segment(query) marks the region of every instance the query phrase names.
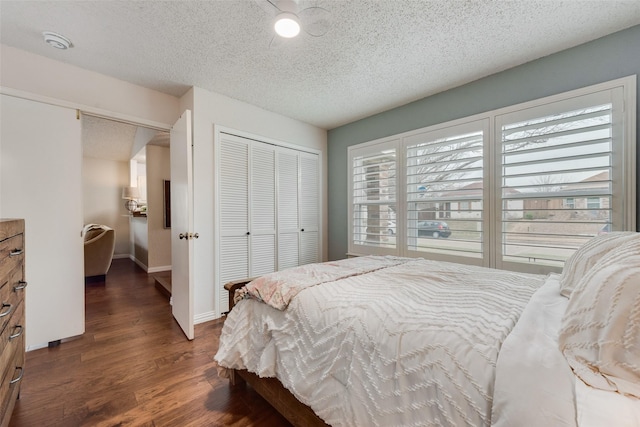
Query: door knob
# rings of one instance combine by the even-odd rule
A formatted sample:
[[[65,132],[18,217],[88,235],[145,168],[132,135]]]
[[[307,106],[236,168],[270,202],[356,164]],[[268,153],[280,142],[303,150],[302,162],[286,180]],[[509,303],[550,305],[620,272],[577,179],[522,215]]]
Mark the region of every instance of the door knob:
[[[179,236],[180,239],[195,239],[199,238],[199,234],[197,233],[180,233]]]

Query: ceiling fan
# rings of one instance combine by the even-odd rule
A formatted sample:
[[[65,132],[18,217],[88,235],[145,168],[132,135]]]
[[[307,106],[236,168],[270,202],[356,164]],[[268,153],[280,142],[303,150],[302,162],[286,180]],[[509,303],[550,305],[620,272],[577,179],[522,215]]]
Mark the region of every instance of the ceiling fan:
[[[307,34],[314,37],[319,37],[325,35],[331,27],[331,14],[327,9],[317,6],[313,6],[300,8],[297,0],[255,0],[266,12],[274,15],[273,27],[276,34],[272,43],[278,38],[294,38],[302,31]]]

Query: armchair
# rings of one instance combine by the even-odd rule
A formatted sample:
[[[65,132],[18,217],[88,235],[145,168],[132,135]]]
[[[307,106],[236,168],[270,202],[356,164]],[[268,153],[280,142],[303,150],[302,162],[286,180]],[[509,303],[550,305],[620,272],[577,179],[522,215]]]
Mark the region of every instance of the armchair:
[[[85,283],[93,282],[104,281],[111,264],[115,247],[115,230],[105,225],[93,224],[88,224],[83,228],[84,246],[84,265]]]

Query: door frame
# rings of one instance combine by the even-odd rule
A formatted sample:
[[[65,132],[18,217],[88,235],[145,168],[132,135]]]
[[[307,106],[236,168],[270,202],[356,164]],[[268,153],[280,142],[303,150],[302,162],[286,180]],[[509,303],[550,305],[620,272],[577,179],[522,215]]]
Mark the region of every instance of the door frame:
[[[134,115],[120,113],[109,110],[94,107],[89,105],[53,98],[30,92],[12,88],[0,86],[0,94],[51,105],[61,107],[77,110],[78,119],[83,115],[100,118],[113,121],[170,133],[173,123],[169,123],[159,122],[142,118]],[[79,156],[82,163],[82,151]],[[80,279],[84,284],[84,276]]]

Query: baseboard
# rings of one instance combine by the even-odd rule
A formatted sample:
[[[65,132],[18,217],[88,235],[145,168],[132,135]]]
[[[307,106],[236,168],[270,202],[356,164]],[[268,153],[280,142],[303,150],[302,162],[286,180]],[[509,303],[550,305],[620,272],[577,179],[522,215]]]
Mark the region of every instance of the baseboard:
[[[77,335],[69,337],[51,341],[46,343],[40,343],[27,346],[26,345],[25,351],[28,352],[44,348],[52,347],[51,346],[52,343],[64,344],[64,343],[68,342],[82,338],[83,335]]]
[[[27,346],[26,347],[25,351],[28,352],[48,347],[48,343],[40,343],[42,344],[38,344]]]
[[[141,268],[146,272],[148,272],[148,268],[147,266],[132,255],[129,255],[129,258],[133,261]]]
[[[106,274],[102,274],[102,275],[89,276],[85,276],[85,285],[89,285],[98,284],[104,285],[106,280]]]
[[[154,273],[167,271],[171,271],[171,265],[167,265],[169,266],[165,266],[151,267],[147,269],[147,273]]]
[[[124,259],[132,257],[129,255],[131,254],[114,254],[112,258],[113,259]]]
[[[198,324],[203,323],[220,318],[223,315],[219,314],[214,313],[216,312],[211,311],[211,312],[202,313],[194,316],[194,324]]]

